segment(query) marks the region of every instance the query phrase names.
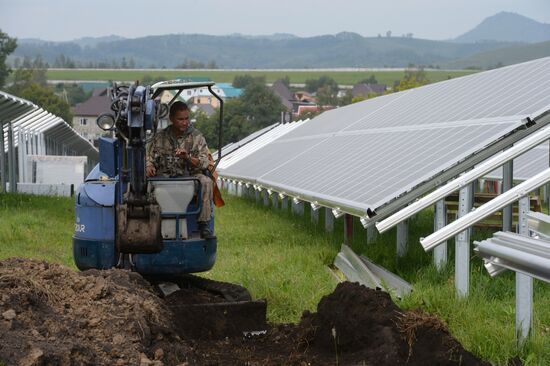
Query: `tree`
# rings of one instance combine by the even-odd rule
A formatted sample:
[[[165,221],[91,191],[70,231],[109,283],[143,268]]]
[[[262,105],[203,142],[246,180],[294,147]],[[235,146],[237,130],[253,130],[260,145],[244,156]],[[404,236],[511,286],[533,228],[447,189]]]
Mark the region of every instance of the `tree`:
[[[425,70],[421,67],[417,69],[413,68],[408,68],[405,72],[404,78],[399,81],[394,87],[394,91],[401,91],[409,89],[428,84],[430,82],[427,77]]]
[[[359,82],[359,83],[366,84],[378,84],[378,82],[374,74],[371,74],[369,77],[360,81]]]
[[[11,70],[6,63],[7,56],[13,52],[17,48],[17,43],[15,38],[10,38],[7,34],[2,32],[0,28],[0,88],[4,87],[6,80],[11,71]]]
[[[56,95],[50,88],[42,86],[36,83],[31,83],[18,94],[19,97],[26,99],[40,106],[49,112],[60,117],[70,125],[72,125],[72,116],[69,104],[64,101]]]
[[[264,83],[256,81],[252,81],[246,87],[241,97],[227,100],[224,105],[224,113],[222,145],[225,145],[230,142],[235,142],[247,136],[251,133],[276,122],[280,120],[280,115],[284,108],[277,97],[273,93]],[[216,147],[218,139],[218,114],[216,113],[209,117],[197,112],[194,116],[197,128],[203,133],[211,148]]]
[[[311,93],[318,92],[319,89],[328,85],[329,89],[338,89],[338,85],[334,79],[328,76],[322,76],[318,79],[307,79],[305,82],[305,90]]]

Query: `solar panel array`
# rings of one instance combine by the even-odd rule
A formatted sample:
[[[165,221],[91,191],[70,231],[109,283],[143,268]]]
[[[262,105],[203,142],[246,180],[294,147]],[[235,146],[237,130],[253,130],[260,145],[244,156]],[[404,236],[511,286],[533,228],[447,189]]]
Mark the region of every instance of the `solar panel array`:
[[[304,124],[307,120],[303,121],[299,121],[282,124],[278,124],[277,126],[266,131],[263,129],[241,140],[233,145],[237,145],[232,149],[230,153],[224,153],[224,149],[222,148],[223,157],[217,168],[221,172],[222,172],[239,161],[244,159],[253,154],[260,149],[293,130]],[[264,131],[262,134],[258,132]]]
[[[550,109],[550,57],[462,77],[372,99],[323,113],[309,122],[298,127],[223,169],[221,176],[238,179],[309,200],[320,200],[333,206],[358,211],[376,210],[419,185],[437,181],[441,173],[461,164],[470,157],[484,151],[490,146],[514,134],[521,129],[535,130],[541,126],[529,123]]]
[[[98,152],[90,142],[81,136],[63,120],[28,101],[0,91],[0,119],[4,133],[4,150],[8,151],[8,123],[11,122],[14,134],[14,145],[19,146],[19,131],[37,136],[41,139],[40,144],[44,149],[42,153],[52,155],[78,155],[87,156],[93,162],[98,160]]]

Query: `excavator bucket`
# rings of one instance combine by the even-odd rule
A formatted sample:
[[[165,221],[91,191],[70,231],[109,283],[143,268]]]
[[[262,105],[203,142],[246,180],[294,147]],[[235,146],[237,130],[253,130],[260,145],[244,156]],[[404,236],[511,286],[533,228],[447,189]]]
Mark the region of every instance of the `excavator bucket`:
[[[116,212],[118,224],[117,227],[117,238],[116,243],[118,252],[134,254],[143,253],[157,253],[161,251],[163,247],[163,243],[161,233],[161,212],[159,204],[152,204],[140,207],[129,206],[124,204],[116,207]]]
[[[266,317],[267,304],[265,300],[252,300],[250,293],[244,287],[234,284],[215,281],[191,275],[183,275],[176,282],[166,286],[166,283],[159,283],[158,287],[164,295],[167,307],[171,310],[173,318],[184,335],[197,339],[217,339],[234,336],[245,336],[265,333],[267,328]]]

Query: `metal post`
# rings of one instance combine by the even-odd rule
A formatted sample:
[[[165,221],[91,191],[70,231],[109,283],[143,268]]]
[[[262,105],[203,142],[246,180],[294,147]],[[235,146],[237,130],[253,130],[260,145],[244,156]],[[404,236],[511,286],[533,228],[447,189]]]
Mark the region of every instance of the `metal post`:
[[[324,208],[325,216],[325,231],[328,232],[332,233],[334,229],[334,217],[330,208],[326,207]]]
[[[18,182],[25,182],[25,169],[24,162],[25,158],[26,146],[25,136],[22,129],[20,128],[19,128],[17,133],[18,139],[18,146],[17,150],[18,162],[17,167],[18,165]]]
[[[304,203],[303,201],[299,201],[297,204],[293,199],[292,204],[292,212],[297,215],[302,216],[304,215]]]
[[[503,176],[502,191],[505,192],[511,189],[513,185],[513,159],[503,165]],[[512,204],[505,207],[502,212],[502,225],[503,231],[512,231]]]
[[[5,156],[4,136],[4,132],[2,123],[0,121],[0,191],[2,192],[6,192],[6,167],[5,160],[6,154]]]
[[[378,232],[375,226],[376,225],[371,225],[367,227],[367,244],[371,244],[375,242],[376,242],[377,236],[378,236]]]
[[[272,207],[274,210],[278,209],[278,195],[277,193],[273,193],[271,198],[272,202]]]
[[[467,297],[469,290],[470,262],[470,233],[468,228],[458,234],[455,239],[455,285],[458,297]],[[459,210],[458,214],[459,218],[465,216],[471,209],[471,194],[470,196],[471,185],[469,184],[461,188],[459,192]]]
[[[437,202],[435,206],[434,225],[434,232],[446,226],[447,216],[445,203],[444,199]],[[433,256],[434,264],[437,270],[441,270],[447,263],[448,254],[447,253],[447,243],[446,241],[434,248]]]
[[[263,190],[263,203],[265,207],[267,207],[269,206],[270,196],[268,191],[267,190]]]
[[[402,257],[406,254],[408,246],[408,220],[404,220],[397,224],[397,236],[396,234],[397,247],[396,251],[397,257]]]
[[[288,206],[289,198],[285,196],[281,200],[281,209],[286,212],[288,211]]]
[[[256,204],[259,204],[260,202],[260,192],[259,190],[255,190],[255,200]]]
[[[9,168],[8,166],[9,174],[10,192],[17,192],[16,175],[16,168],[15,166],[16,162],[15,155],[14,136],[12,123],[10,121],[8,128],[8,162]]]
[[[353,216],[345,213],[344,218],[344,242],[347,246],[348,245],[352,242],[353,238]]]
[[[525,342],[529,334],[532,322],[533,302],[533,280],[530,276],[517,272],[516,273],[516,333],[518,345],[522,346]],[[521,235],[529,236],[529,231],[527,219],[527,215],[530,209],[530,200],[529,196],[524,196],[519,201],[518,233]]]
[[[319,221],[319,209],[314,210],[312,206],[311,208],[311,216],[310,214],[311,223],[315,225],[318,225]]]

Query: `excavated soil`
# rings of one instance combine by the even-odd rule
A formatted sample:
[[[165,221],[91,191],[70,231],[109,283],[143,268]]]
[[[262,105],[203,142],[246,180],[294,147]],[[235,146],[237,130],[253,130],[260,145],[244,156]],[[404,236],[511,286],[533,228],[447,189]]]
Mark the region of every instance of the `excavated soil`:
[[[417,311],[401,312],[386,293],[375,291],[353,283],[340,283],[333,293],[322,298],[315,313],[305,312],[299,324],[270,325],[265,334],[250,336],[233,336],[220,339],[194,338],[171,316],[170,303],[177,300],[194,298],[202,302],[218,302],[219,298],[193,292],[182,292],[163,300],[153,287],[138,274],[124,270],[88,271],[78,273],[60,265],[25,259],[0,260],[0,364],[15,365],[260,365],[486,365],[464,349],[448,332],[445,326],[436,318]]]

